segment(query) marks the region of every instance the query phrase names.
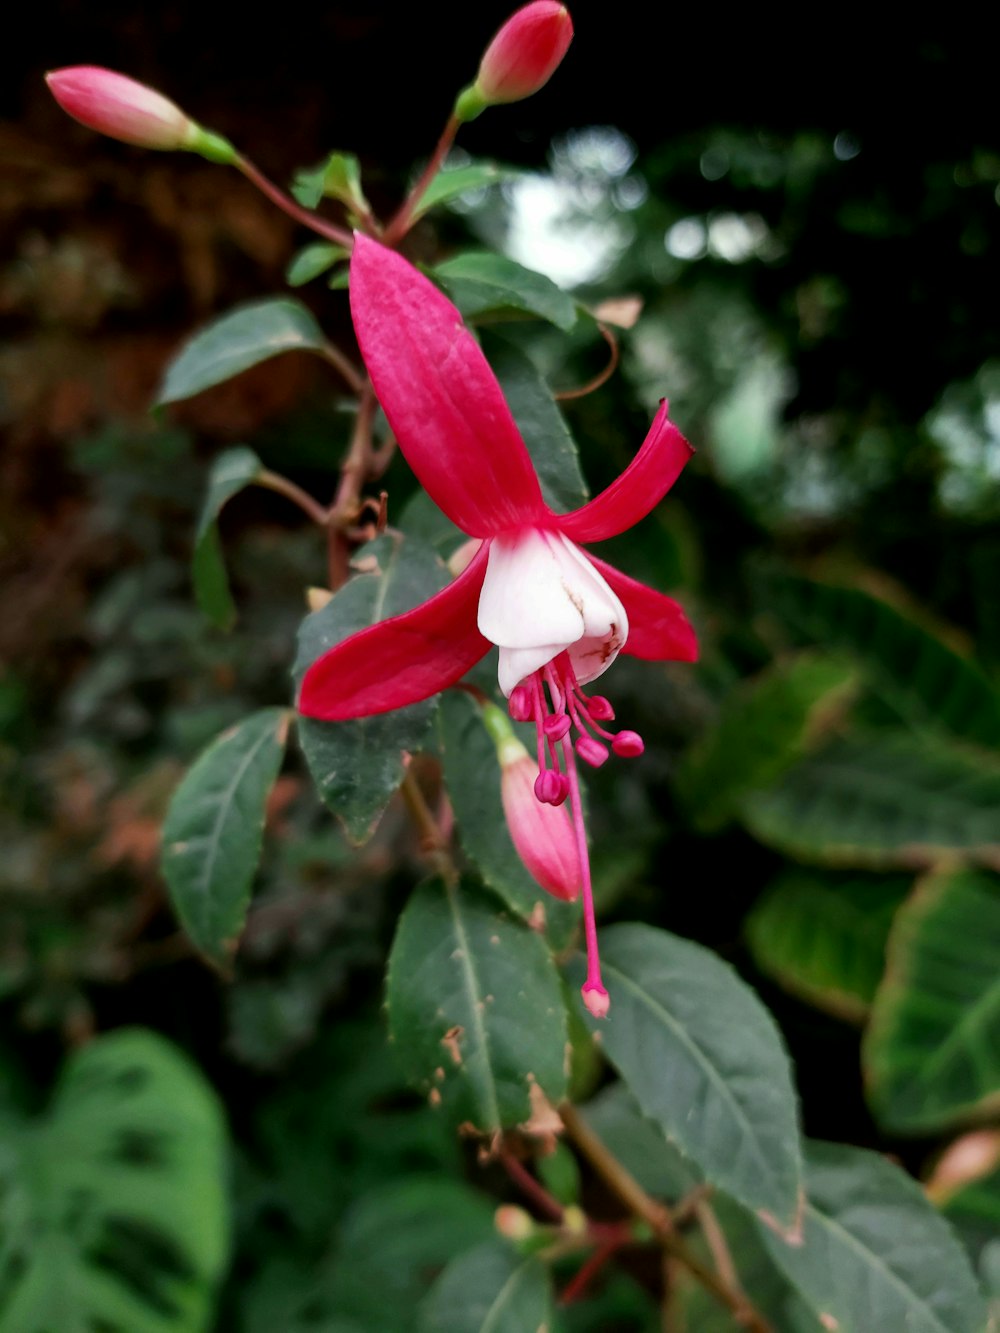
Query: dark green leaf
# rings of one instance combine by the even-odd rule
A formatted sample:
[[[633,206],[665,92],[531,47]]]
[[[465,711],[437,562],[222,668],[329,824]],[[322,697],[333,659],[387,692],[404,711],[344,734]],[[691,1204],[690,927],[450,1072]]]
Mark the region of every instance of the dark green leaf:
[[[700,742],[689,751],[678,773],[678,787],[699,828],[707,830],[720,826],[733,816],[740,800],[747,793],[769,785],[782,775],[846,709],[856,685],[852,668],[834,659],[805,654],[775,665],[728,696],[717,720]]]
[[[795,1226],[801,1202],[800,1156],[796,1101],[788,1059],[775,1024],[756,996],[726,963],[701,946],[645,925],[621,924],[601,932],[602,969],[611,1000],[610,1019],[590,1025],[601,1034],[602,1049],[628,1085],[644,1114],[655,1122],[670,1141],[704,1173],[705,1178],[790,1231]],[[585,978],[581,963],[575,969],[579,982]]]
[[[499,1240],[493,1240],[453,1260],[440,1276],[422,1306],[419,1323],[420,1333],[537,1333],[550,1326],[553,1316],[551,1282],[545,1265],[537,1258],[524,1258]]]
[[[339,816],[352,840],[360,844],[369,837],[389,800],[398,788],[404,773],[403,751],[413,752],[425,745],[437,704],[437,698],[380,715],[344,722],[326,722],[302,718],[299,732],[303,751],[323,801]],[[295,675],[298,680],[308,665],[329,648],[363,628],[412,608],[444,587],[448,578],[444,567],[432,550],[413,538],[385,535],[361,548],[355,559],[355,567],[369,572],[357,573],[322,610],[307,617],[300,629]]]
[[[756,588],[759,603],[785,621],[796,634],[826,646],[849,650],[864,667],[866,673],[890,704],[912,720],[945,729],[978,745],[1000,748],[1000,693],[974,664],[964,659],[930,632],[883,601],[857,588],[832,585],[773,570],[759,573]]]
[[[917,1132],[934,1130],[966,1118],[991,1114],[1000,1103],[1000,876],[969,870],[954,870],[932,875],[900,910],[890,936],[886,977],[876,996],[864,1050],[864,1062],[871,1103],[879,1119],[891,1130]]]
[[[534,316],[549,321],[566,332],[573,328],[577,318],[575,301],[548,278],[505,257],[488,251],[469,251],[437,265],[431,275],[443,286],[466,320],[488,316]]]
[[[554,1104],[565,1096],[566,1017],[556,968],[540,935],[510,918],[495,899],[469,881],[453,887],[432,880],[416,889],[401,917],[391,954],[387,981],[390,1030],[400,1061],[412,1082],[456,1122],[469,1122],[484,1133],[526,1122],[532,1113],[532,1088],[538,1088]]]
[[[179,1051],[150,1031],[126,1029],[97,1038],[69,1059],[49,1112],[31,1123],[5,1122],[5,1152],[0,1155],[0,1250],[5,1260],[0,1278],[0,1327],[13,1333],[90,1333],[97,1328],[134,1333],[190,1333],[210,1327],[216,1290],[229,1253],[229,1211],[226,1189],[226,1131],[220,1106],[198,1070]]]
[[[518,915],[537,924],[540,919],[546,923],[546,933],[556,947],[565,947],[580,917],[579,905],[559,901],[542,890],[522,862],[511,839],[502,811],[500,771],[494,744],[484,725],[481,709],[468,694],[449,690],[442,698],[438,719],[445,780],[456,819],[463,848],[485,880]]]
[[[307,308],[295,300],[280,297],[265,299],[233,310],[202,329],[189,340],[169,365],[156,399],[156,404],[161,405],[185,399],[223,382],[245,370],[280,353],[296,350],[321,351],[325,345],[323,333]]]
[[[797,1287],[825,1328],[844,1333],[873,1333],[877,1330],[904,1330],[908,1333],[984,1333],[986,1314],[969,1262],[954,1236],[915,1183],[888,1160],[867,1151],[830,1144],[808,1144],[806,1160],[807,1203],[802,1244],[790,1246],[764,1228],[762,1234],[773,1259]]]
[[[702,1174],[666,1137],[659,1123],[643,1115],[635,1099],[624,1083],[616,1082],[604,1089],[585,1106],[582,1112],[587,1122],[614,1155],[648,1192],[661,1199],[676,1202],[704,1181]]]
[[[192,573],[196,599],[204,614],[220,628],[230,629],[236,618],[236,607],[229,588],[217,527],[218,514],[229,499],[256,480],[263,468],[260,460],[251,449],[240,446],[226,450],[214,461],[209,477],[208,489],[198,524],[192,561]]]
[[[960,850],[990,863],[1000,858],[1000,831],[996,813],[1000,805],[1000,764],[933,737],[914,737],[890,733],[839,741],[795,766],[771,790],[754,793],[743,802],[742,819],[759,839],[806,861],[877,868],[916,867],[933,863],[944,852]]]
[[[866,1017],[885,966],[885,946],[893,916],[909,889],[910,879],[897,877],[827,877],[791,870],[776,881],[754,907],[746,923],[747,938],[757,966],[790,991],[836,1016],[859,1022]]]
[[[414,219],[418,218],[434,207],[464,195],[521,175],[520,171],[509,168],[502,168],[493,163],[483,162],[461,167],[445,168],[436,175],[422,197],[414,214]]]
[[[210,958],[224,959],[229,944],[242,929],[261,848],[266,802],[282,761],[290,716],[287,709],[269,708],[259,711],[221,736],[198,758],[173,795],[163,829],[162,867],[175,911],[196,946]]]
[[[581,473],[577,447],[547,384],[530,359],[510,341],[496,332],[483,331],[482,346],[499,381],[537,472],[546,501],[557,510],[572,510],[585,503],[589,494]]]
[[[318,242],[310,244],[298,251],[286,269],[286,279],[290,286],[296,287],[304,285],[329,269],[334,264],[349,254],[343,247],[325,242]]]

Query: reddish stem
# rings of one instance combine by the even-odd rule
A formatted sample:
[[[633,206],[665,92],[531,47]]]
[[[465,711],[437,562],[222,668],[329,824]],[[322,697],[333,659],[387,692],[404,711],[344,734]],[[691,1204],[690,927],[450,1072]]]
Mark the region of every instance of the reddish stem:
[[[559,1298],[559,1305],[568,1305],[582,1298],[591,1282],[597,1275],[606,1263],[625,1242],[619,1238],[606,1240],[594,1250],[562,1292]]]
[[[412,225],[414,213],[428,187],[440,169],[447,154],[453,143],[460,125],[458,120],[452,115],[446,124],[436,147],[423,172],[396,214],[387,226],[384,236],[385,245],[396,246],[402,240]]]
[[[564,1216],[564,1209],[558,1202],[536,1179],[521,1162],[508,1152],[501,1152],[501,1161],[509,1176],[538,1209],[541,1213],[556,1223],[561,1223]]]
[[[272,182],[247,158],[240,154],[233,165],[260,190],[267,198],[288,215],[325,238],[344,247],[349,251],[353,248],[353,236],[348,231],[328,222],[310,210],[304,208]]]

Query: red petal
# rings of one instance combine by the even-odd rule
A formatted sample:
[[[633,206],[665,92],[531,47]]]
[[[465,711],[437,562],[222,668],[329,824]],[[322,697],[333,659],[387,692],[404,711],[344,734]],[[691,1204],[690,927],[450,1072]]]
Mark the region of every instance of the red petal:
[[[332,721],[384,713],[422,700],[457,682],[490,648],[490,643],[477,631],[476,610],[486,567],[488,544],[484,545],[463,574],[441,592],[410,611],[357,632],[318,658],[304,674],[298,704],[300,712],[309,717]]]
[[[605,540],[628,529],[648,514],[669,490],[694,451],[668,417],[668,403],[664,398],[640,450],[627,468],[608,488],[579,510],[563,516],[558,521],[559,529],[574,541],[585,542]]]
[[[352,258],[350,288],[352,315],[361,350],[378,397],[403,452],[425,490],[454,523],[471,536],[486,537],[548,517],[531,460],[491,368],[451,302],[401,256],[358,234]]]
[[[588,557],[620,599],[628,615],[629,631],[623,652],[646,660],[669,660],[696,661],[698,657],[697,637],[680,605],[673,599],[627,576],[588,552]]]

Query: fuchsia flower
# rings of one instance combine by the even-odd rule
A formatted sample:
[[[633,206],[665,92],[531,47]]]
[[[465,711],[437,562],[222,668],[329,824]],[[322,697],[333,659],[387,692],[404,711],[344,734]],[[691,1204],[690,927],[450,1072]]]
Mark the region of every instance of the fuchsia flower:
[[[604,697],[588,697],[581,687],[601,676],[621,651],[646,660],[696,660],[698,644],[679,604],[584,552],[576,543],[600,541],[623,532],[648,514],[668,490],[693,452],[661,405],[643,445],[627,469],[602,493],[572,514],[556,514],[545,504],[530,457],[491,369],[453,304],[401,256],[359,234],[351,263],[351,308],[357,336],[373,385],[401,449],[430,497],[467,534],[482,541],[473,559],[449,587],[413,610],[355,633],[320,657],[304,675],[298,707],[308,716],[339,721],[410,705],[456,683],[495,643],[499,648],[499,681],[515,720],[535,722],[540,772],[534,787],[537,799],[557,805],[569,799],[582,869],[588,972],[582,995],[592,1014],[606,1015],[609,999],[600,977],[589,868],[575,758],[597,766],[608,758],[607,742],[621,757],[642,753],[642,740],[632,731],[608,732],[614,709]]]
[[[583,872],[573,826],[563,806],[539,801],[535,789],[540,769],[520,741],[512,736],[497,747],[501,770],[501,800],[509,833],[520,858],[537,883],[552,896],[565,901],[575,901],[579,896],[583,881]]]

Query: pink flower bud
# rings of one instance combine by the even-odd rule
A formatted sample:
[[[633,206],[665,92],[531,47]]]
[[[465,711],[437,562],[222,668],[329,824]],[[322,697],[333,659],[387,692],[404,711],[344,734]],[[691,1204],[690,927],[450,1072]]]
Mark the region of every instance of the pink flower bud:
[[[235,160],[236,152],[226,140],[203,129],[175,104],[156,91],[119,73],[95,66],[75,66],[51,72],[45,76],[51,92],[64,111],[87,127],[115,139],[142,147],[163,150],[189,149],[217,162],[230,163]]]
[[[484,109],[505,101],[520,101],[548,83],[573,39],[573,23],[567,8],[553,0],[534,0],[511,16],[489,44],[481,61],[475,83],[461,93],[455,105],[455,113],[459,120],[473,120]]]
[[[523,750],[513,761],[503,763],[501,775],[501,797],[508,829],[515,847],[523,863],[541,887],[557,898],[571,902],[578,897],[582,886],[582,873],[576,839],[571,821],[565,807],[541,802],[536,795],[535,784],[540,772],[534,760]]]
[[[573,35],[572,21],[566,8],[554,0],[535,0],[514,13],[492,39],[482,59],[475,86],[485,105],[511,102],[533,95],[547,82],[564,57]]]

